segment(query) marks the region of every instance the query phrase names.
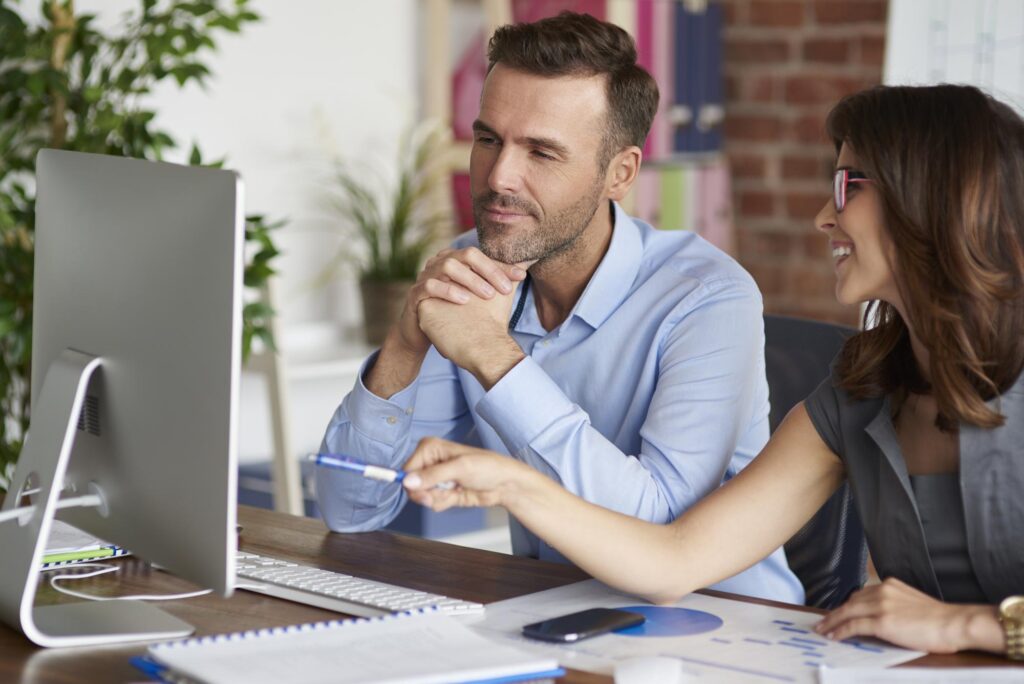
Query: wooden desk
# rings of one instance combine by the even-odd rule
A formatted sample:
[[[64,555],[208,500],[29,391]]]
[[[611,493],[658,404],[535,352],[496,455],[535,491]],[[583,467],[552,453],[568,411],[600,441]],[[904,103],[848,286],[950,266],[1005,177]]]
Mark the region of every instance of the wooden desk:
[[[465,548],[384,532],[353,534],[330,534],[320,521],[247,507],[239,507],[239,521],[244,527],[240,540],[240,549],[270,555],[432,592],[480,602],[497,601],[586,579],[587,575],[572,567]],[[33,684],[140,681],[146,678],[129,665],[128,657],[144,653],[145,644],[67,649],[37,649],[21,634],[0,625],[0,681]],[[240,590],[232,598],[206,597],[168,602],[160,606],[196,626],[197,636],[337,618],[337,614]],[[116,578],[104,576],[77,582],[76,589],[95,593],[182,592],[195,587],[133,559],[125,559]],[[1006,660],[982,654],[963,654],[955,656],[930,656],[914,661],[916,665],[943,666],[1004,665]],[[562,681],[572,683],[610,682],[611,678],[572,670]],[[60,602],[66,598],[45,587],[40,589],[39,601]]]

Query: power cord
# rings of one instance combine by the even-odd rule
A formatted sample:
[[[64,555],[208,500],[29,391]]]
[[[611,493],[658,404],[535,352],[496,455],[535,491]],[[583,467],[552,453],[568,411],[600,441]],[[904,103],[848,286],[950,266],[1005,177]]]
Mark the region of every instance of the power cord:
[[[90,578],[116,571],[119,566],[97,563],[81,563],[69,567],[78,568],[92,567],[100,569],[91,572],[55,575],[49,578],[49,585],[58,592],[78,598],[97,601],[138,600],[148,600],[152,601],[185,599],[201,596],[212,593],[211,589],[201,590],[179,594],[169,595],[148,595],[144,594],[112,597],[92,595],[65,588],[58,585],[58,581]],[[42,569],[42,572],[52,572],[58,568]],[[59,570],[66,570],[69,568],[59,568]]]

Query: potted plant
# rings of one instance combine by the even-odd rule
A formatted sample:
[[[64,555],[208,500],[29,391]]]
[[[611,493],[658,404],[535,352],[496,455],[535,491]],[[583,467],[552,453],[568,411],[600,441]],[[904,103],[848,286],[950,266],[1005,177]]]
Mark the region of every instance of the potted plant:
[[[124,14],[120,28],[108,33],[94,27],[94,15],[75,13],[73,0],[43,0],[43,21],[33,26],[8,4],[0,4],[0,259],[0,491],[4,490],[20,451],[29,424],[35,194],[33,177],[36,154],[44,147],[160,160],[164,151],[176,147],[172,136],[154,126],[155,113],[141,102],[158,82],[173,78],[181,87],[190,82],[203,84],[210,72],[199,57],[215,47],[214,36],[224,32],[238,33],[244,25],[259,19],[244,0],[223,3],[210,0],[159,5],[153,0],[140,0],[138,9]],[[247,261],[244,277],[246,286],[257,292],[274,272],[270,262],[278,254],[269,231],[281,224],[269,224],[263,216],[249,216],[246,223]],[[243,308],[243,353],[247,354],[255,337],[272,347],[268,318],[273,314],[263,301],[253,297]],[[192,164],[203,164],[200,152],[194,145],[189,159]]]
[[[447,178],[447,169],[442,161],[446,140],[446,132],[436,122],[425,122],[409,129],[400,140],[394,183],[385,182],[379,173],[344,162],[337,162],[335,174],[336,189],[332,202],[344,219],[340,225],[343,244],[329,270],[341,262],[354,262],[358,271],[367,343],[379,347],[393,322],[400,316],[408,288],[414,283],[425,258],[432,250],[442,228],[450,225],[449,212],[438,209],[440,189]]]

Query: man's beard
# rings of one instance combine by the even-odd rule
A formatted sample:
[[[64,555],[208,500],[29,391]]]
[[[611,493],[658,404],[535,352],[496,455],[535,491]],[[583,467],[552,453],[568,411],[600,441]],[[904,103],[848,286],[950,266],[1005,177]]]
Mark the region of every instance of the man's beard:
[[[570,206],[541,221],[539,208],[527,200],[511,195],[502,195],[490,190],[479,196],[473,196],[473,210],[481,251],[496,261],[509,264],[543,260],[567,250],[574,245],[585,230],[602,204],[600,177],[586,193]],[[536,227],[525,234],[517,227],[508,232],[509,228],[499,222],[490,221],[485,214],[487,208],[511,209],[528,215],[536,221]]]

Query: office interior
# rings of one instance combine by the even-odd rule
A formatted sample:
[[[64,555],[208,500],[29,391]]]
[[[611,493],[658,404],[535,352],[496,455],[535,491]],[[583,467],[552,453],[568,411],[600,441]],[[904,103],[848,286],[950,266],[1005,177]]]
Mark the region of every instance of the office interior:
[[[301,3],[254,2],[261,19],[222,39],[207,61],[212,73],[205,88],[162,81],[147,100],[180,145],[164,159],[185,162],[192,142],[242,175],[246,185],[246,210],[285,224],[273,233],[279,250],[272,285],[277,353],[255,357],[242,374],[239,424],[240,502],[317,515],[310,478],[282,485],[282,467],[296,480],[301,456],[317,451],[327,422],[373,347],[365,338],[357,269],[351,261],[351,228],[336,208],[338,163],[352,165],[378,177],[381,189],[394,179],[398,145],[409,128],[428,119],[457,129],[474,103],[484,38],[494,26],[515,18],[536,18],[569,9],[591,12],[620,23],[638,36],[638,16],[683,10],[700,17],[709,2],[677,0],[397,0],[346,2],[305,0]],[[843,95],[934,67],[935,57],[899,32],[914,3],[882,0],[710,0],[717,19],[693,28],[715,48],[687,56],[713,85],[699,93],[711,119],[707,144],[668,140],[645,152],[661,189],[636,188],[626,206],[642,214],[645,204],[658,203],[651,221],[662,228],[693,230],[695,221],[712,222],[710,238],[733,255],[753,275],[764,297],[765,312],[857,326],[861,312],[835,303],[832,270],[826,242],[813,230],[812,219],[828,193],[827,175],[835,156],[821,129],[829,107]],[[398,530],[508,552],[509,544],[502,511],[457,511],[442,515],[411,509],[395,523]],[[938,37],[943,22],[986,30],[1001,9],[996,2],[934,4],[930,32]],[[437,203],[451,209],[451,226],[439,233],[438,248],[465,227],[457,212],[464,184],[439,188]],[[113,26],[130,2],[78,0],[76,10],[96,13],[98,23]],[[669,138],[680,121],[679,100],[671,84],[663,84],[662,137]],[[691,205],[705,203],[701,216],[677,207],[672,217],[662,201],[673,182]],[[456,129],[448,154],[454,175],[465,170],[466,145]],[[713,165],[721,172],[714,190],[682,175]],[[1000,64],[1019,56],[999,53]]]
[[[275,451],[274,401],[283,402],[290,459],[316,451],[330,416],[353,383],[363,358],[373,349],[363,338],[363,314],[355,268],[336,259],[346,247],[344,219],[333,206],[335,162],[356,163],[392,179],[398,143],[409,126],[433,115],[452,117],[452,106],[437,100],[468,95],[451,92],[460,67],[479,50],[490,25],[512,15],[514,2],[482,0],[386,0],[379,2],[306,1],[302,3],[254,3],[261,20],[224,39],[209,61],[213,74],[206,88],[161,84],[151,97],[160,122],[182,143],[197,142],[208,158],[223,159],[245,179],[247,211],[287,222],[273,235],[281,251],[273,284],[277,314],[279,393],[264,367],[248,369],[242,377],[238,452],[242,466],[240,501],[273,506],[272,457]],[[707,65],[713,78],[720,78],[724,119],[715,124],[721,138],[717,150],[690,154],[696,165],[713,156],[728,166],[730,187],[720,208],[729,229],[728,249],[755,278],[764,295],[766,312],[856,325],[859,312],[838,307],[831,293],[832,271],[825,244],[810,225],[827,192],[826,174],[834,155],[820,132],[825,113],[838,97],[882,81],[889,6],[883,0],[837,2],[726,0],[713,3],[721,9],[720,63]],[[400,529],[504,551],[510,548],[501,511],[450,513],[451,523],[423,510],[398,522]],[[583,9],[629,18],[641,1],[574,2],[556,0],[519,4],[518,12],[555,13],[562,9]],[[103,21],[117,21],[111,2],[78,3],[79,9],[94,9]],[[447,45],[440,45],[429,29],[442,21]],[[169,161],[185,161],[187,148],[165,154]],[[307,479],[304,509],[314,514]]]
[[[908,46],[899,24],[914,3],[882,0],[449,0],[306,1],[290,3],[254,1],[260,20],[223,39],[207,60],[212,72],[205,88],[163,82],[147,97],[160,122],[179,142],[179,149],[165,152],[165,160],[185,162],[192,142],[242,175],[246,185],[246,211],[284,222],[273,234],[280,251],[272,284],[277,353],[259,355],[245,368],[241,382],[239,440],[240,502],[316,516],[310,480],[299,483],[304,501],[284,500],[276,459],[296,472],[301,456],[317,451],[328,419],[352,384],[372,345],[366,341],[357,272],[348,258],[350,228],[335,206],[338,162],[366,168],[386,186],[395,176],[394,162],[402,136],[416,123],[439,118],[447,128],[473,103],[472,64],[492,26],[517,17],[536,18],[568,9],[594,12],[638,32],[637,13],[683,9],[696,16],[713,9],[719,19],[696,29],[719,49],[697,57],[699,65],[719,90],[707,95],[713,142],[691,149],[669,142],[651,153],[654,169],[716,165],[726,173],[714,207],[715,239],[753,275],[763,293],[766,312],[856,326],[861,312],[835,303],[826,241],[814,232],[811,220],[828,194],[827,175],[835,156],[821,129],[827,109],[842,95],[903,77],[898,69],[935,69],[927,53]],[[510,548],[501,511],[436,513],[416,509],[396,523],[399,530],[505,552]],[[982,31],[993,24],[1000,2],[933,3],[932,33],[963,19]],[[76,10],[95,13],[100,25],[115,25],[128,0],[77,0]],[[438,239],[438,249],[459,231],[456,193],[464,187],[454,183],[440,189],[437,201],[452,208],[451,226]],[[452,174],[464,169],[465,143],[455,141],[443,153],[452,158]],[[678,117],[678,103],[666,102],[664,118]],[[689,229],[685,215],[664,228]],[[697,202],[703,189],[688,187],[689,198]],[[999,65],[981,78],[999,80]],[[1001,64],[1020,56],[997,54]],[[626,200],[634,210],[643,199]]]
[[[864,311],[835,302],[833,265],[826,240],[813,227],[813,217],[829,197],[835,151],[822,128],[830,107],[842,96],[882,83],[970,79],[1018,106],[1024,94],[1017,65],[1024,63],[1024,41],[999,40],[1004,12],[1024,26],[1024,7],[997,0],[546,0],[305,0],[296,3],[250,0],[259,19],[218,40],[218,48],[203,59],[212,71],[204,87],[162,81],[144,99],[179,144],[162,159],[187,164],[192,143],[245,180],[245,211],[281,224],[271,234],[279,252],[268,288],[245,296],[273,307],[274,349],[259,342],[242,367],[238,411],[238,503],[248,507],[238,518],[259,544],[270,538],[289,553],[310,559],[339,550],[367,576],[404,586],[410,582],[401,565],[423,562],[415,553],[439,553],[434,548],[409,546],[400,550],[384,537],[329,534],[319,521],[309,455],[319,451],[324,429],[376,345],[368,338],[352,224],[338,207],[340,169],[354,169],[383,195],[395,181],[400,148],[410,131],[436,125],[445,135],[437,153],[444,177],[426,201],[449,215],[435,242],[439,250],[466,228],[467,113],[471,122],[482,71],[482,48],[494,27],[513,20],[532,20],[566,10],[592,12],[647,40],[660,17],[701,37],[699,51],[677,53],[675,44],[647,56],[670,70],[654,72],[667,79],[652,141],[645,149],[646,174],[623,205],[664,230],[694,230],[734,257],[753,276],[763,295],[765,313],[857,328]],[[511,554],[507,515],[500,509],[458,509],[438,514],[410,503],[389,530],[477,549]],[[263,628],[269,613],[280,624],[319,620],[308,608],[267,606],[241,591],[231,621],[207,626],[202,607],[187,617],[204,633]],[[507,587],[483,589],[469,581],[467,601],[497,601],[586,579],[581,571],[567,566]],[[74,0],[75,11],[95,13],[97,25],[113,27],[136,0]],[[454,578],[481,560],[460,548],[452,552],[452,565],[421,581],[456,597]],[[671,66],[683,58],[697,64],[703,86],[695,92]],[[523,572],[522,559],[483,562],[482,575]],[[265,517],[255,508],[306,516],[300,523]],[[28,670],[60,663],[27,655]],[[911,35],[923,12],[930,12],[925,35]],[[169,592],[190,588],[162,578],[158,585]],[[38,21],[37,9],[21,0],[20,13]],[[574,674],[569,681],[605,681]],[[992,665],[980,658],[955,663]]]

